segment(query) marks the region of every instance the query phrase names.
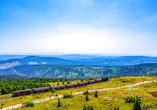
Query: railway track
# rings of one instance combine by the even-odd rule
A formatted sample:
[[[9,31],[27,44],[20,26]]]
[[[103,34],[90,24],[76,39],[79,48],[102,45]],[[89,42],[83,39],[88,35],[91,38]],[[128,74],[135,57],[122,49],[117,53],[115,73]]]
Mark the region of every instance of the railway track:
[[[0,100],[1,100],[13,97],[11,96],[7,97],[0,98]]]

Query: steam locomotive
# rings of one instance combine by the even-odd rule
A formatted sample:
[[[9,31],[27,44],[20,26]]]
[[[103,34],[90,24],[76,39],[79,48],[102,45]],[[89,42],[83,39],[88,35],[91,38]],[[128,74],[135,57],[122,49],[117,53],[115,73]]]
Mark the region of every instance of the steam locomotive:
[[[19,96],[32,94],[36,93],[45,92],[51,91],[52,87],[53,88],[56,90],[60,90],[65,88],[69,88],[82,86],[95,83],[101,82],[104,81],[102,82],[108,81],[108,78],[102,78],[98,79],[92,80],[76,83],[73,83],[64,85],[60,85],[48,87],[44,87],[29,89],[25,90],[13,91],[12,96],[12,97],[16,97]]]

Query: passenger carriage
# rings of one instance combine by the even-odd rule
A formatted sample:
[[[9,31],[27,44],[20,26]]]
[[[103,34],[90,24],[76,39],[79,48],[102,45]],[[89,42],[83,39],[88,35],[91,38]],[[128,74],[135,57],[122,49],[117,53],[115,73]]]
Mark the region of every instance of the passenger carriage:
[[[51,86],[51,88],[53,88],[57,90],[64,89],[65,87],[65,85],[59,85],[55,86]]]
[[[13,91],[12,97],[20,96],[24,95],[28,95],[31,94],[32,90],[30,89],[25,90]]]
[[[102,81],[108,81],[108,78],[102,78]]]
[[[74,83],[70,84],[66,84],[66,88],[77,87],[78,85],[78,83]]]
[[[78,83],[80,87],[81,86],[89,84],[88,83],[88,81],[83,81],[85,82],[80,82]]]
[[[102,82],[102,78],[100,79],[96,79],[96,82]]]
[[[47,92],[51,89],[48,87],[41,87],[39,88],[33,88],[33,93],[46,92]]]
[[[89,84],[91,84],[95,83],[95,80],[89,80]]]

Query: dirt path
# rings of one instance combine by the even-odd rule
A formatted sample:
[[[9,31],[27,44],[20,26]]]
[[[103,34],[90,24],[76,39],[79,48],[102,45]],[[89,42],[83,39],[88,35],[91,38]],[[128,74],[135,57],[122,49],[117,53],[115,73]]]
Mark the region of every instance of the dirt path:
[[[88,92],[100,91],[111,90],[123,88],[132,87],[144,84],[155,82],[157,82],[157,80],[153,80],[155,81],[150,81],[140,82],[138,83],[125,86],[117,87],[108,88],[102,89],[92,90],[88,90]],[[33,101],[31,102],[38,103],[46,101],[55,99],[63,97],[63,95],[58,95],[56,98],[55,96],[50,98],[50,97],[43,100]],[[13,109],[22,107],[22,104],[18,104],[16,105],[11,106],[4,108],[0,109],[2,110],[13,110]],[[74,95],[79,94],[83,94],[83,92],[77,92],[75,93],[71,93]]]

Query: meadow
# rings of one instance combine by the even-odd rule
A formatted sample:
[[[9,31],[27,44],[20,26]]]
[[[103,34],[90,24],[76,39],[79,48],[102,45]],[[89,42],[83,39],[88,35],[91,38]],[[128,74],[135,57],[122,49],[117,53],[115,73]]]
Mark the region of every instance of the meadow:
[[[156,84],[157,84],[155,81],[154,83],[137,86],[133,87],[134,88],[138,88],[138,90],[125,90],[129,88],[123,88],[115,90],[98,91],[98,98],[94,98],[94,92],[90,92],[88,96],[89,97],[89,101],[85,101],[85,95],[81,94],[79,95],[75,95],[73,96],[75,97],[66,99],[60,98],[61,103],[61,107],[57,108],[57,99],[49,101],[47,101],[35,104],[35,106],[33,107],[18,108],[17,110],[21,110],[25,109],[28,110],[32,109],[39,110],[43,109],[48,110],[63,110],[78,110],[83,109],[83,106],[93,106],[94,110],[99,110],[97,109],[104,110],[108,110],[112,109],[116,106],[123,110],[132,110],[133,103],[125,103],[124,97],[129,96],[135,96],[137,95],[141,97],[142,102],[142,106],[145,105],[150,105],[157,100],[150,92],[157,92]],[[11,98],[0,101],[0,105],[4,105],[2,106],[5,107],[18,104],[27,101],[31,101],[44,99],[50,97],[50,96],[61,95],[65,93],[69,93],[73,92],[73,93],[81,91],[104,88],[117,87],[128,85],[140,82],[152,80],[157,80],[157,78],[155,77],[120,77],[118,78],[110,78],[109,81],[105,82],[97,83],[84,86],[80,87],[72,88],[61,90],[59,90],[54,93],[48,92],[35,94]],[[50,82],[50,85],[56,85],[52,82]],[[73,81],[75,82],[70,82],[73,83],[78,81]],[[154,109],[152,108],[152,110],[156,110]]]

